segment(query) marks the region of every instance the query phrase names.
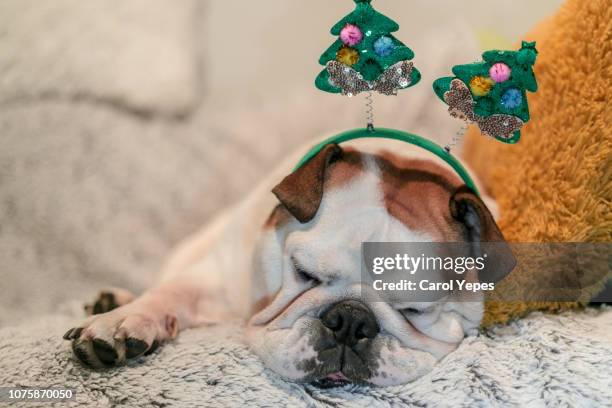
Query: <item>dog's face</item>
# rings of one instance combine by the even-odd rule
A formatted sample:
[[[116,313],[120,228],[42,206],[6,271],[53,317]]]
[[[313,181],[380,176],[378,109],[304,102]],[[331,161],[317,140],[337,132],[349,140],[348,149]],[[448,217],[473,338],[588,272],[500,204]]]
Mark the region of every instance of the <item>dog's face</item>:
[[[430,371],[435,363],[456,348],[468,332],[478,328],[484,307],[481,295],[452,294],[433,303],[364,301],[363,291],[370,289],[361,283],[361,242],[458,242],[474,240],[498,241],[503,239],[492,217],[480,199],[463,187],[451,172],[428,161],[402,161],[391,154],[369,155],[331,145],[277,186],[273,191],[282,203],[274,211],[263,231],[255,259],[260,295],[259,307],[249,323],[247,334],[251,346],[270,368],[288,379],[334,385],[349,381],[379,385],[391,385],[409,382]],[[467,273],[466,280],[478,281],[474,271]]]

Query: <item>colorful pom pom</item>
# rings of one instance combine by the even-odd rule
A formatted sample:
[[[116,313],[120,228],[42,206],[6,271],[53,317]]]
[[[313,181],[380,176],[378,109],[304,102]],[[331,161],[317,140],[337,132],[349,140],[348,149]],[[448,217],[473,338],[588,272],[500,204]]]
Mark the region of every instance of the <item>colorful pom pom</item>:
[[[521,91],[516,88],[510,88],[503,93],[501,98],[501,102],[502,106],[508,109],[514,109],[519,107],[522,105],[523,99]]]
[[[501,83],[506,81],[510,78],[512,70],[509,66],[504,63],[495,63],[490,69],[489,73],[491,78],[497,83]]]
[[[355,64],[359,61],[359,54],[357,50],[344,46],[336,53],[336,60],[348,66],[351,66]]]
[[[377,55],[381,57],[386,57],[392,54],[395,48],[395,44],[391,38],[387,36],[383,36],[374,42],[374,50]]]
[[[341,41],[346,45],[351,47],[356,45],[360,43],[363,38],[363,34],[361,30],[358,26],[351,24],[347,24],[341,31],[340,36]]]
[[[470,88],[473,95],[481,97],[488,95],[495,83],[492,79],[482,76],[475,76],[470,81]]]

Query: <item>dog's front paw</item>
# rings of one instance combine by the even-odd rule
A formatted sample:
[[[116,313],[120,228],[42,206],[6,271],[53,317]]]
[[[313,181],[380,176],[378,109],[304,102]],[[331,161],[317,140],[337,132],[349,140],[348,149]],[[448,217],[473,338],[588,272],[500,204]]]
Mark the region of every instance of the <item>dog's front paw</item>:
[[[173,316],[149,316],[145,313],[140,313],[119,308],[107,313],[92,316],[80,327],[72,328],[64,335],[64,339],[72,341],[72,351],[81,362],[90,367],[106,367],[119,365],[130,359],[150,354],[165,340],[176,337],[178,330],[177,318]]]
[[[99,293],[92,303],[85,304],[84,308],[88,316],[89,315],[93,315],[105,313],[127,304],[134,300],[135,296],[129,291],[125,289],[115,288],[110,288],[100,291]]]

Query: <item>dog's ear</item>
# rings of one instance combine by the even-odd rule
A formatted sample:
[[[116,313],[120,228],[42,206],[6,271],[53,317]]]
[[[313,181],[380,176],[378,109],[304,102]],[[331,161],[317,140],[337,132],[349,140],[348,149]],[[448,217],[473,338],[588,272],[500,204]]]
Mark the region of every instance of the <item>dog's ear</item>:
[[[485,204],[473,190],[464,185],[456,190],[449,202],[451,216],[459,223],[466,238],[472,245],[473,256],[482,256],[486,254],[487,259],[485,268],[479,272],[479,281],[484,282],[497,282],[511,272],[516,265],[516,260],[509,245],[507,244],[503,235]]]
[[[482,200],[467,186],[464,185],[455,191],[450,200],[450,211],[453,218],[463,224],[465,232],[469,241],[476,242],[494,242],[505,241],[503,236],[492,215]]]
[[[313,219],[317,212],[322,200],[323,194],[323,189],[327,167],[342,154],[342,149],[336,144],[331,144],[324,147],[319,153],[298,169],[283,179],[272,191],[276,196],[284,207],[301,223],[306,223]]]

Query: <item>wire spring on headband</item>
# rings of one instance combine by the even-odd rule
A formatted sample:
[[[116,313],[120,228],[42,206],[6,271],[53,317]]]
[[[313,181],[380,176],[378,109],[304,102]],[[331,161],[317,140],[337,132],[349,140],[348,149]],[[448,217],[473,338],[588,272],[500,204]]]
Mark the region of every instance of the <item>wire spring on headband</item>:
[[[445,146],[444,149],[447,153],[451,153],[452,148],[456,147],[463,138],[468,130],[469,126],[467,123],[464,123],[457,131],[455,135],[453,137],[450,143]],[[472,63],[478,63],[478,60],[476,60]]]
[[[366,117],[367,129],[371,131],[375,130],[374,129],[374,110],[373,103],[374,105],[373,95],[371,91],[369,91],[366,95]]]
[[[445,146],[444,149],[449,153],[450,153],[452,148],[456,147],[461,140],[464,136],[468,129],[468,125],[467,124],[463,124],[457,131],[455,135],[453,137],[450,143]]]

